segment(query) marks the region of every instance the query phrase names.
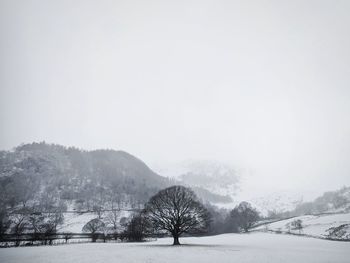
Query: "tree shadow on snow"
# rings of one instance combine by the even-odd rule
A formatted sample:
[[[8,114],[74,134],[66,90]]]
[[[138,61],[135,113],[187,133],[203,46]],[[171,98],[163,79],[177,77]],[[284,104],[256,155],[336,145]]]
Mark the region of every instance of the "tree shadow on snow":
[[[184,244],[173,246],[175,245],[169,244],[144,244],[140,246],[148,247],[152,247],[171,248],[192,248],[190,247],[197,248],[209,248],[228,249],[232,251],[241,251],[236,246],[220,244]]]

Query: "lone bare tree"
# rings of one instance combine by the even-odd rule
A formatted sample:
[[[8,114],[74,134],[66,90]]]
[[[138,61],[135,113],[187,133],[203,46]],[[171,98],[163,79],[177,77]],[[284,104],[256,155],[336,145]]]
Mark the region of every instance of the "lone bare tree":
[[[179,238],[183,233],[205,232],[208,228],[210,220],[210,215],[206,208],[199,202],[194,192],[189,188],[182,186],[172,186],[159,192],[149,200],[145,207],[145,211],[155,230],[166,230],[172,235],[174,240],[173,245],[180,245]]]

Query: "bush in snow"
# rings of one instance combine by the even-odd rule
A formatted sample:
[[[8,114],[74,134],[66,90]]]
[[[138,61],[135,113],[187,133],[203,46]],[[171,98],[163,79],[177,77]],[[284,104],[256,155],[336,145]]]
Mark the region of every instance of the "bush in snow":
[[[297,219],[291,222],[291,226],[293,230],[299,230],[299,232],[300,234],[303,228],[302,220],[301,219]]]
[[[334,227],[327,229],[328,234],[327,237],[333,239],[339,239],[346,240],[350,240],[350,224],[342,224],[342,225],[335,227]]]

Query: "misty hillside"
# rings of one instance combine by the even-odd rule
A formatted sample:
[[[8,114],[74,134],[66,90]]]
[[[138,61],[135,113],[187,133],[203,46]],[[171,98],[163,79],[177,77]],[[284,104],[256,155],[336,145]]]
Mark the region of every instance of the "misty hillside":
[[[221,198],[221,202],[217,202],[217,206],[224,208],[231,209],[243,201],[247,201],[257,208],[262,215],[267,216],[270,212],[279,213],[293,210],[303,200],[303,196],[299,193],[282,191],[258,191],[249,184],[255,178],[248,178],[247,174],[241,169],[236,168],[232,165],[222,162],[210,160],[187,160],[160,166],[158,165],[153,166],[157,172],[170,178],[174,178],[182,184],[192,187],[199,187],[207,190],[213,193],[219,194],[226,198]]]
[[[74,208],[78,210],[95,210],[128,204],[134,206],[144,202],[159,189],[167,185],[169,181],[151,171],[141,160],[125,152],[109,150],[84,151],[74,148],[66,148],[62,146],[42,143],[34,143],[20,146],[9,152],[2,151],[0,156],[1,192],[5,194],[5,202],[11,206],[21,205],[39,206],[44,210],[49,210],[61,203],[67,201],[74,204]]]
[[[226,198],[221,198],[221,203],[231,203],[238,191],[240,183],[240,178],[236,170],[228,164],[216,161],[202,160],[187,160],[181,162],[155,165],[155,169],[158,173],[170,178],[174,179],[180,183],[194,188],[200,188],[219,195]]]
[[[306,192],[301,192],[297,190],[290,190],[258,191],[249,184],[248,180],[255,180],[252,178],[247,178],[246,174],[240,172],[232,166],[218,161],[198,160],[187,160],[160,166],[154,165],[156,171],[161,174],[174,179],[180,183],[189,186],[193,188],[200,187],[200,189],[205,189],[212,193],[220,194],[221,198],[217,198],[217,206],[224,208],[231,209],[243,201],[248,201],[259,211],[262,216],[273,217],[282,217],[295,216],[307,214],[328,213],[349,211],[350,199],[350,187],[345,187],[336,191],[331,192],[327,192],[313,200],[310,196],[305,196]]]
[[[133,208],[142,206],[147,200],[159,190],[177,182],[163,177],[152,171],[147,165],[137,158],[123,151],[105,150],[86,151],[75,148],[43,143],[34,143],[18,146],[12,151],[0,151],[0,188],[2,205],[13,208],[20,207],[30,207],[40,211],[49,211],[58,207],[73,209],[79,211],[97,211],[119,207]],[[221,196],[200,188],[195,189],[201,199],[213,202],[222,200]]]
[[[338,190],[334,191],[329,191],[318,197],[314,200],[310,202],[304,202],[300,204],[292,211],[287,214],[296,215],[310,214],[329,213],[342,213],[350,211],[350,187],[345,187]]]

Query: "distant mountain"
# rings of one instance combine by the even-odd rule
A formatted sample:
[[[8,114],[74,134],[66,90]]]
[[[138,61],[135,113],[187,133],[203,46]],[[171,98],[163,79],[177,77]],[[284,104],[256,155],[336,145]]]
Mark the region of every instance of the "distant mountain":
[[[192,187],[198,187],[219,195],[227,197],[222,202],[232,202],[232,199],[238,191],[240,180],[238,173],[234,168],[227,164],[220,162],[205,160],[186,160],[186,161],[161,165],[155,165],[154,168],[158,173],[169,178],[173,178],[182,184]]]

